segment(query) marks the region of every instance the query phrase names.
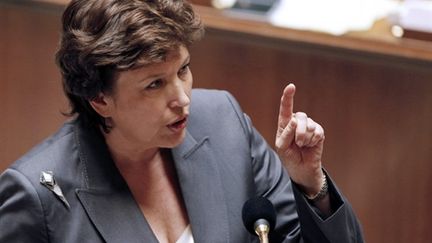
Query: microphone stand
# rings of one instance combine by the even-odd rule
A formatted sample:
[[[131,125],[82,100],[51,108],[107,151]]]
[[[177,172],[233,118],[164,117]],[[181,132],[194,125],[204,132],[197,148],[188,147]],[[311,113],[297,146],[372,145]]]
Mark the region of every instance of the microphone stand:
[[[261,243],[269,243],[268,235],[270,230],[269,223],[264,219],[260,219],[256,221],[255,226],[255,233],[259,236],[260,242]]]
[[[269,232],[273,229],[276,222],[276,212],[272,203],[267,199],[263,197],[255,197],[247,200],[243,206],[242,212],[242,216],[243,222],[246,228],[252,235],[256,235],[259,237],[260,243],[269,243]]]

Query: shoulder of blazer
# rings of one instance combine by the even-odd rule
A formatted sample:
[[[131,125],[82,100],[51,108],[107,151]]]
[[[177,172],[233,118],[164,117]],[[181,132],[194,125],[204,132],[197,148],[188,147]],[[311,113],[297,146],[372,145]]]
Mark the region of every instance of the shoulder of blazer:
[[[40,194],[40,195],[50,195],[50,192],[40,183],[40,179],[42,172],[52,171],[55,179],[59,184],[63,190],[73,188],[81,184],[80,173],[79,158],[77,150],[77,144],[75,136],[74,122],[67,122],[54,134],[36,146],[9,167],[17,171],[27,178],[27,179]]]
[[[191,114],[193,119],[199,119],[201,123],[205,123],[210,124],[216,123],[222,119],[226,116],[232,115],[238,121],[241,126],[244,133],[246,134],[250,132],[250,125],[247,120],[245,115],[242,110],[239,104],[232,94],[227,91],[223,90],[199,89],[194,89],[192,93]],[[233,122],[235,120],[232,119],[227,121]]]
[[[42,168],[45,166],[49,166],[49,162],[53,163],[53,158],[60,155],[57,150],[62,146],[65,147],[75,143],[74,138],[74,126],[73,121],[65,123],[56,133],[49,137],[44,140],[29,151],[11,165],[10,167],[19,171],[24,172],[28,170],[34,170],[38,167]]]

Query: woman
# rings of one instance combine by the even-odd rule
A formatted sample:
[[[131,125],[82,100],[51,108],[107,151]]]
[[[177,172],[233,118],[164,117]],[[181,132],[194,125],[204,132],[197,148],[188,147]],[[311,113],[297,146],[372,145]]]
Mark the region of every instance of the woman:
[[[0,242],[248,242],[257,240],[242,226],[241,211],[244,201],[255,196],[267,197],[274,205],[277,213],[277,223],[271,242],[362,242],[360,227],[348,203],[340,194],[321,166],[324,132],[321,126],[301,112],[293,113],[294,85],[288,85],[283,92],[276,138],[277,155],[253,127],[232,96],[226,92],[210,90],[192,90],[192,76],[189,66],[190,58],[188,47],[203,35],[203,27],[189,4],[179,0],[73,0],[63,14],[63,35],[57,58],[63,77],[64,90],[70,102],[75,118],[65,124],[59,131],[12,165],[0,176]]]

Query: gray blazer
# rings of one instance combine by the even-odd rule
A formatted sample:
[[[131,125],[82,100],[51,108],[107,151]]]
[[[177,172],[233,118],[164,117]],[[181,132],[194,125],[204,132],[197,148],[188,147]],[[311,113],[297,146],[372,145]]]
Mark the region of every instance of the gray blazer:
[[[333,215],[324,220],[291,182],[278,157],[254,128],[231,95],[223,91],[194,90],[192,96],[191,115],[188,122],[187,134],[183,143],[172,150],[179,181],[195,241],[199,243],[228,242],[257,242],[257,237],[250,235],[243,226],[241,212],[244,202],[255,195],[265,196],[273,202],[277,211],[277,226],[271,242],[326,242],[343,243],[363,241],[359,224],[348,202],[343,197],[330,179],[329,184],[334,211]],[[46,140],[16,162],[0,175],[0,242],[26,242],[90,243],[104,242],[113,243],[158,242],[110,156],[101,134],[93,129],[85,128],[78,119],[67,123],[54,135]],[[41,171],[51,171],[68,204],[64,203],[52,190],[40,183]]]

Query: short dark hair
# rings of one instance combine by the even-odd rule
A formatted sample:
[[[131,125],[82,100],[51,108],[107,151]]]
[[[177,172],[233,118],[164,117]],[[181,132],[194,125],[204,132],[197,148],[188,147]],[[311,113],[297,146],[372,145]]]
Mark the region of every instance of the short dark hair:
[[[165,60],[168,52],[182,45],[187,47],[202,37],[204,32],[202,24],[199,18],[194,12],[191,5],[183,0],[72,0],[62,15],[62,35],[59,49],[56,55],[56,60],[61,71],[64,91],[70,102],[71,110],[67,115],[77,115],[88,126],[101,126],[107,133],[109,129],[105,121],[91,106],[88,102],[98,97],[100,93],[112,94],[114,85],[118,72],[135,68],[148,64],[161,62]]]

